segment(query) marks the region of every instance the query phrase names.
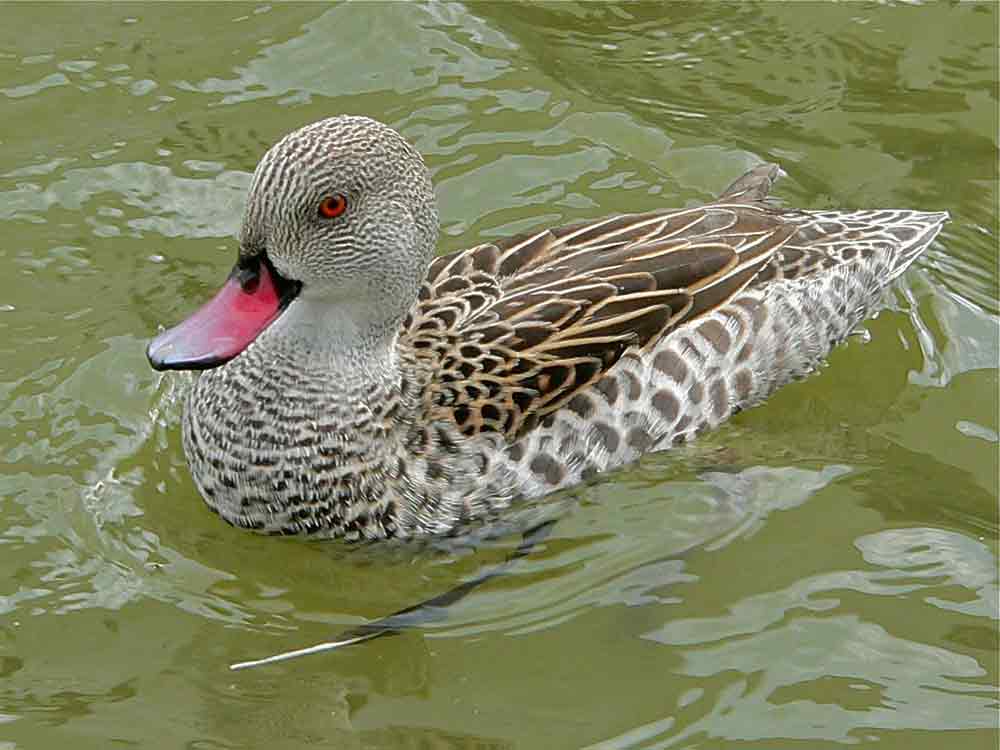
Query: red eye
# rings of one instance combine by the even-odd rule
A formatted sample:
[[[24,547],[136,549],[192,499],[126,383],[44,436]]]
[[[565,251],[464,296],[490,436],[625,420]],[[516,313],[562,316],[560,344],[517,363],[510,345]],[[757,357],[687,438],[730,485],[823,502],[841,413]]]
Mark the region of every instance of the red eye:
[[[335,218],[343,214],[347,207],[347,203],[346,199],[343,195],[338,194],[326,197],[319,203],[319,214],[326,218]]]

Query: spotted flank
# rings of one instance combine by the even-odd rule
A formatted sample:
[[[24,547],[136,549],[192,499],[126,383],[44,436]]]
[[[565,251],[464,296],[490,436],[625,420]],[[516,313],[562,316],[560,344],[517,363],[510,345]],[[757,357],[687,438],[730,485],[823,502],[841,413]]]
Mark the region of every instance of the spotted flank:
[[[783,384],[808,374],[876,308],[883,288],[903,272],[940,232],[948,214],[905,210],[803,211],[777,208],[765,200],[781,169],[763,164],[736,180],[716,201],[702,206],[612,217],[530,233],[436,258],[437,219],[432,188],[421,158],[394,130],[366,118],[334,117],[297,130],[270,149],[255,173],[243,228],[234,301],[253,297],[261,318],[239,327],[244,344],[225,338],[226,290],[196,315],[150,344],[149,358],[160,369],[203,369],[184,411],[184,447],[196,485],[209,506],[232,524],[266,532],[368,538],[444,533],[522,498],[539,496],[695,437],[743,409],[759,404]]]

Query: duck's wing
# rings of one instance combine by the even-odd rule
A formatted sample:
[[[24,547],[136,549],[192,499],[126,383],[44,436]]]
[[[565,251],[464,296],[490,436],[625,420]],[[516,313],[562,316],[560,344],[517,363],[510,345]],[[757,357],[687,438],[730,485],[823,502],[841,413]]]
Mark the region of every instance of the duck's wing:
[[[798,228],[759,200],[763,192],[749,184],[753,202],[739,202],[742,196],[725,193],[717,202],[694,208],[614,217],[520,236],[437,258],[431,265],[417,305],[404,325],[403,340],[427,365],[432,374],[425,395],[428,413],[452,418],[466,435],[492,430],[513,439],[567,403],[576,393],[597,381],[629,347],[650,347],[677,325],[717,307],[751,282]]]

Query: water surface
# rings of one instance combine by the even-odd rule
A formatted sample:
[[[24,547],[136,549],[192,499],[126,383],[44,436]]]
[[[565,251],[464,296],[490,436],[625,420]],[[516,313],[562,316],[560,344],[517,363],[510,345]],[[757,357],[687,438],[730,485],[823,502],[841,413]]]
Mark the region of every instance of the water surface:
[[[329,5],[7,4],[0,34],[0,363],[0,747],[377,748],[817,748],[876,743],[882,748],[989,748],[997,743],[998,278],[996,4],[784,4],[354,4]],[[445,252],[544,224],[706,201],[752,164],[778,160],[789,174],[776,190],[783,203],[808,208],[902,207],[951,211],[952,223],[888,297],[889,308],[830,358],[830,366],[688,448],[655,456],[532,509],[559,518],[545,544],[425,628],[346,651],[246,672],[228,673],[231,662],[312,644],[468,580],[513,552],[522,537],[501,529],[488,540],[364,548],[257,537],[227,527],[202,506],[183,463],[178,424],[186,378],[151,373],[142,354],[146,338],[202,302],[226,276],[250,171],[269,144],[300,124],[339,112],[366,113],[398,127],[425,155],[437,181]]]

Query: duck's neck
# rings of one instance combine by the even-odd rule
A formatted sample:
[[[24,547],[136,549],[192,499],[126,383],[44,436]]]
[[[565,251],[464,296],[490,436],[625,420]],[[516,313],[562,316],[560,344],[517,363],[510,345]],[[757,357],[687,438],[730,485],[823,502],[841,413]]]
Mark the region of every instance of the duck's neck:
[[[358,535],[370,526],[383,535],[393,533],[391,507],[402,507],[402,497],[393,494],[387,480],[399,466],[400,442],[406,437],[418,398],[404,376],[403,354],[397,351],[397,334],[358,325],[358,317],[296,300],[262,333],[246,352],[224,367],[206,371],[198,381],[185,414],[185,452],[207,503],[231,523],[274,531],[326,530],[333,535]]]
[[[366,310],[354,305],[346,305],[311,299],[298,299],[259,337],[259,345],[270,353],[299,368],[306,377],[322,377],[329,392],[368,392],[390,389],[398,383],[399,371],[397,351],[398,321],[381,319],[377,310]]]

